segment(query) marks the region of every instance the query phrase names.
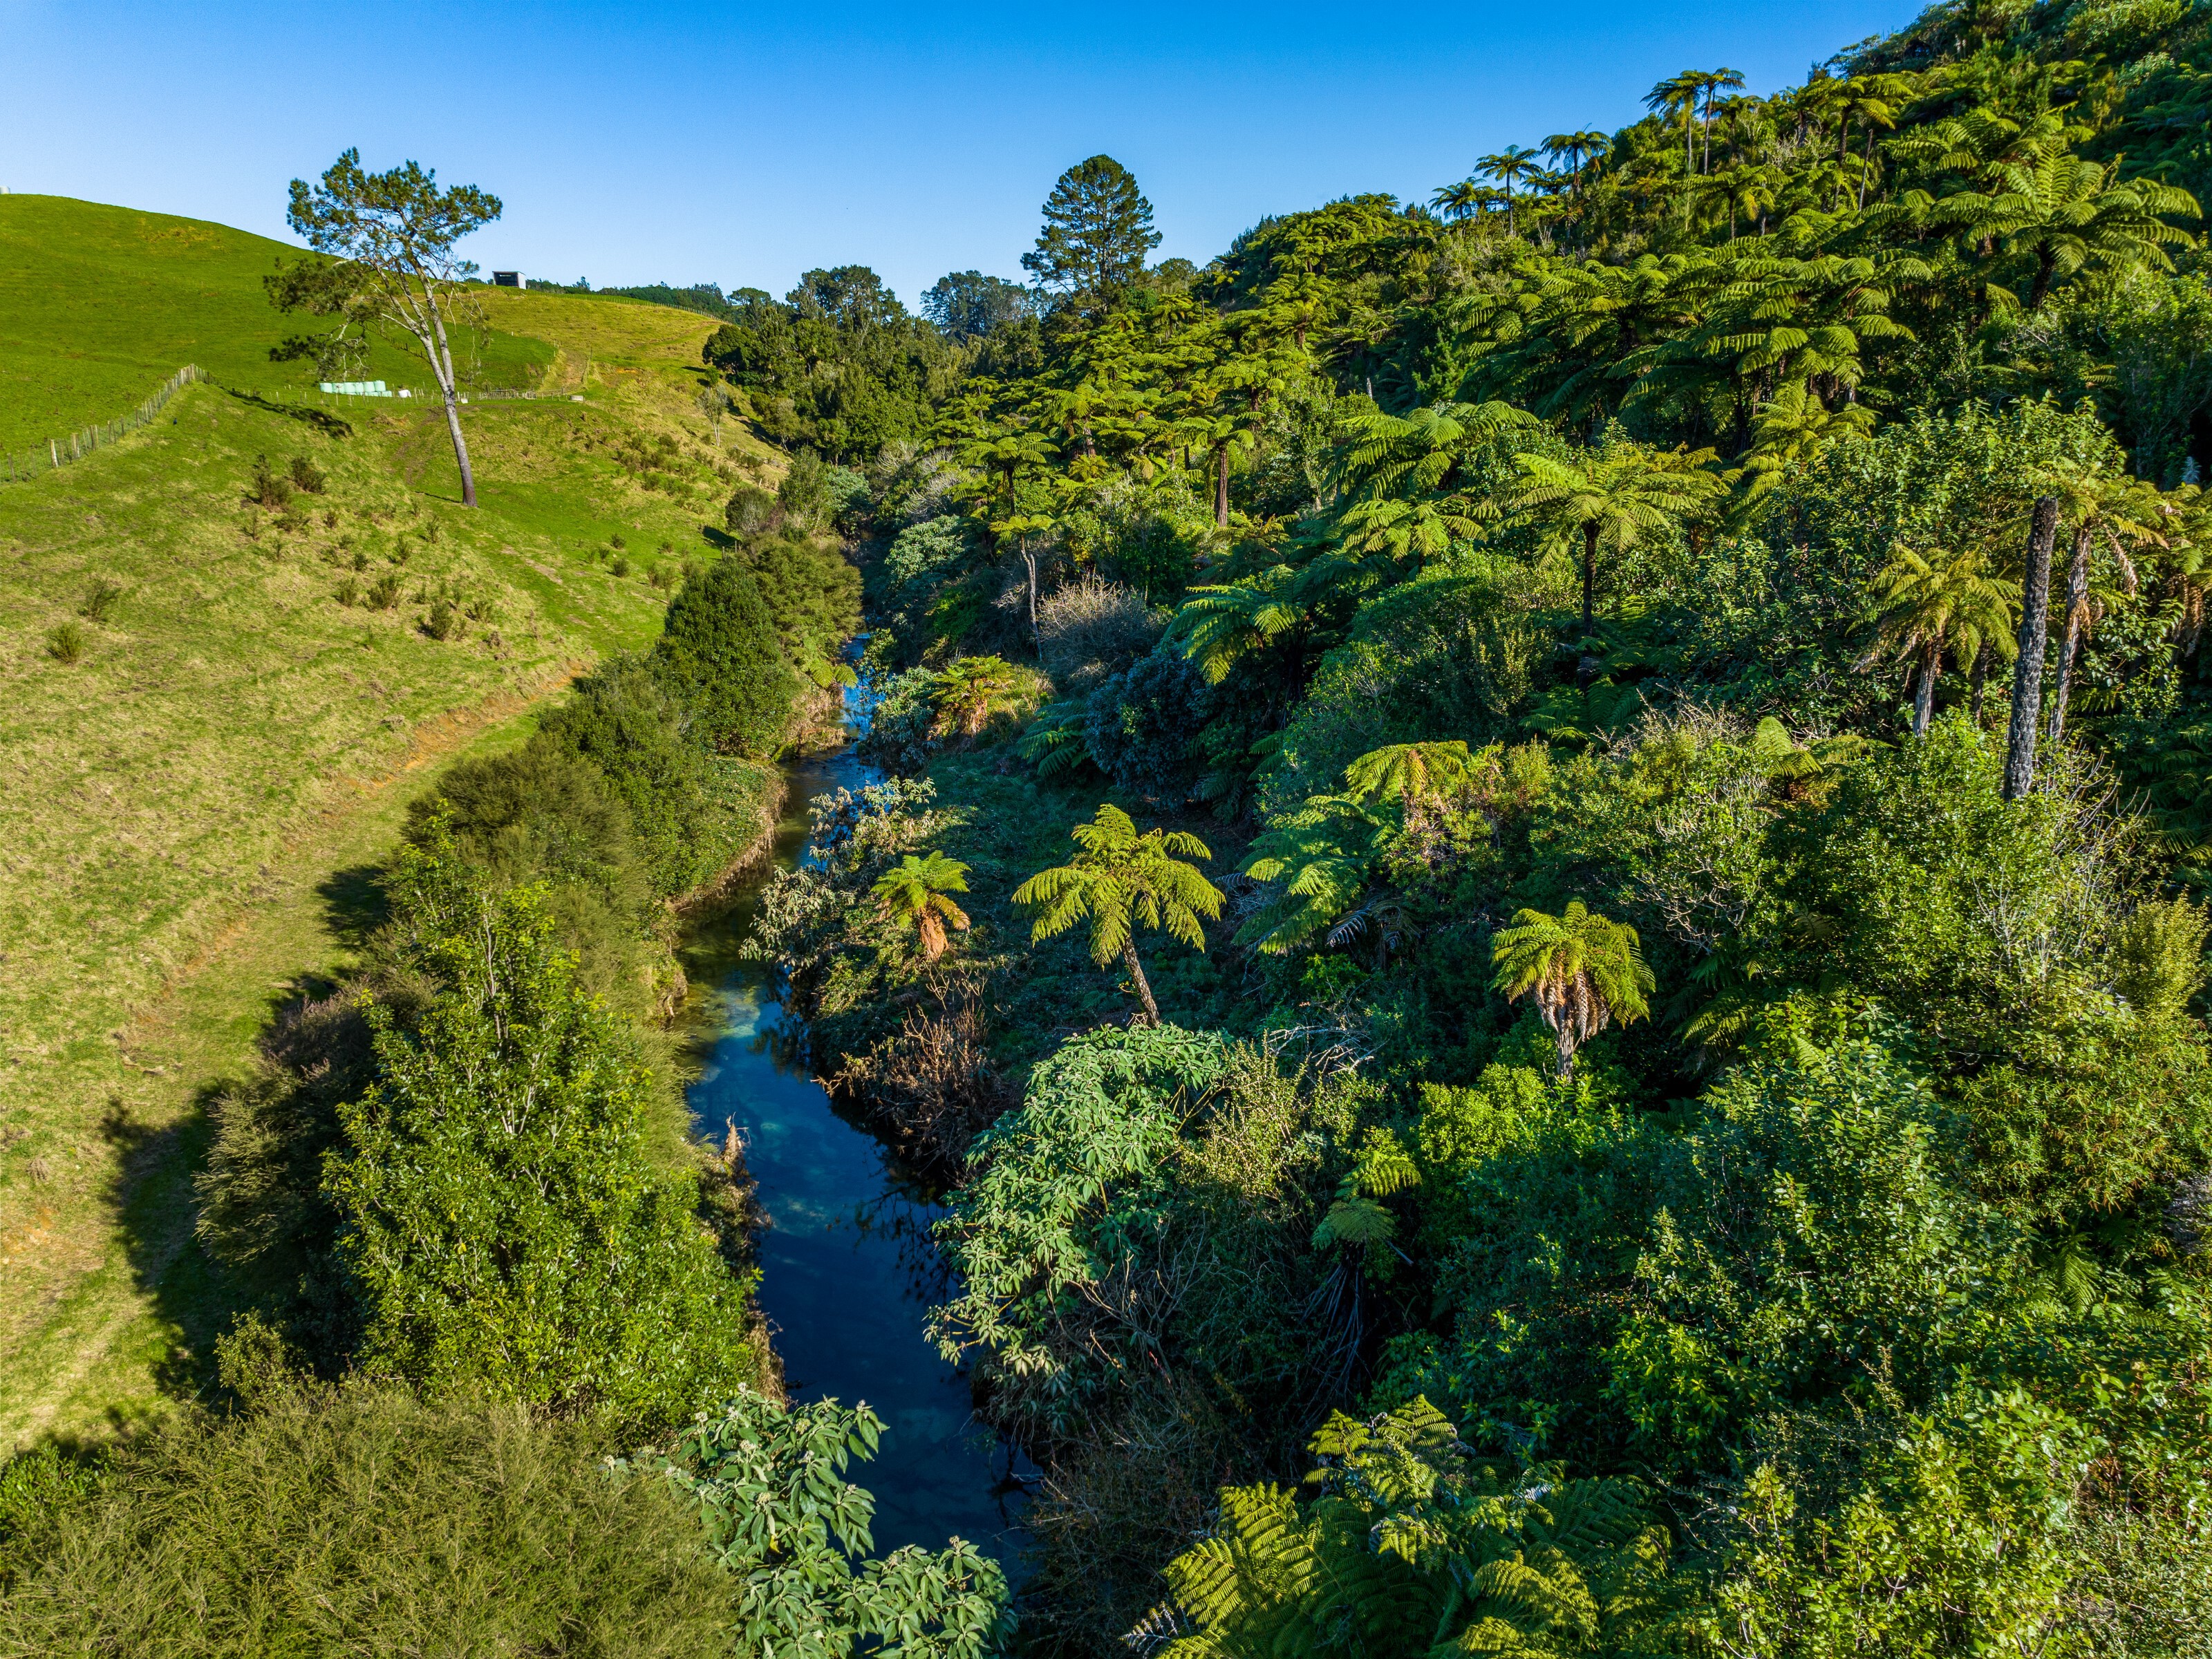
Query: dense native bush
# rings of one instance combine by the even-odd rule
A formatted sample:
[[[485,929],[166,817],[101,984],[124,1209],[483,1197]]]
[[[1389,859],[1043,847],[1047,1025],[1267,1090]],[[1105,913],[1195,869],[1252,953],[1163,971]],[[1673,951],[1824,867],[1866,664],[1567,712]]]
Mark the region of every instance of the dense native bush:
[[[654,676],[691,710],[708,738],[722,752],[757,756],[770,753],[782,738],[798,687],[783,654],[772,613],[746,561],[726,556],[686,583],[668,608],[662,634],[649,659]]]
[[[341,1219],[337,1250],[362,1309],[360,1364],[434,1395],[473,1390],[561,1413],[595,1414],[651,1431],[757,1376],[744,1315],[745,1294],[696,1224],[697,1182],[672,1176],[647,1154],[653,1087],[633,1034],[578,987],[574,964],[531,889],[496,892],[441,841],[402,857],[394,898],[405,957],[439,988],[406,1030],[372,1004],[376,1084],[338,1111],[343,1142],[327,1160],[325,1188]]]
[[[535,740],[574,754],[599,767],[605,790],[619,799],[629,812],[631,839],[656,897],[672,898],[710,884],[750,848],[761,829],[759,780],[714,753],[689,710],[664,688],[644,659],[620,657],[577,682],[573,697],[547,713]]]
[[[959,1539],[935,1555],[909,1546],[880,1559],[870,1556],[871,1494],[843,1479],[851,1462],[873,1454],[884,1425],[872,1412],[827,1401],[791,1411],[747,1390],[688,1425],[668,1447],[617,1459],[604,1429],[472,1399],[429,1404],[392,1388],[305,1386],[264,1370],[248,1411],[226,1419],[190,1415],[102,1463],[71,1466],[46,1455],[15,1460],[0,1476],[0,1638],[9,1652],[111,1651],[250,1656],[296,1650],[531,1652],[552,1655],[845,1654],[856,1640],[956,1659],[995,1651],[1011,1627],[1000,1570]],[[19,1488],[36,1504],[7,1502]]]

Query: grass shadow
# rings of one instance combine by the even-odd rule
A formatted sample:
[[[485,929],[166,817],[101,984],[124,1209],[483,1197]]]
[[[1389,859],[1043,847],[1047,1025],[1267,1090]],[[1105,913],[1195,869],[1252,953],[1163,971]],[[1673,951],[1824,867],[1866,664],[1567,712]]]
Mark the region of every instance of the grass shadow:
[[[173,1123],[157,1126],[139,1120],[120,1096],[112,1096],[98,1127],[113,1155],[112,1174],[105,1196],[137,1286],[150,1304],[165,1346],[151,1369],[155,1389],[168,1398],[205,1400],[215,1385],[214,1342],[255,1299],[253,1288],[241,1284],[206,1252],[196,1231],[199,1208],[196,1183],[212,1138],[211,1106],[226,1085],[212,1081],[196,1090],[190,1111]],[[110,1407],[111,1427],[129,1427],[124,1413]]]

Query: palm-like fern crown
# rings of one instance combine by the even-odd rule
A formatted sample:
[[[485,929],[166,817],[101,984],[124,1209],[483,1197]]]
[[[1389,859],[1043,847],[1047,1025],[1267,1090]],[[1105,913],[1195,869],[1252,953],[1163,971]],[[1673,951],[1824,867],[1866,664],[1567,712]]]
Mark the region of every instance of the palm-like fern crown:
[[[1616,1020],[1625,1024],[1649,1014],[1647,996],[1656,982],[1642,957],[1638,931],[1589,910],[1577,899],[1558,917],[1527,908],[1516,912],[1513,926],[1498,931],[1493,941],[1494,985],[1513,1000],[1532,994],[1547,1023],[1578,1044]]]
[[[2021,599],[2021,585],[1989,574],[1987,553],[1978,548],[1937,551],[1929,556],[1899,546],[1875,580],[1872,589],[1876,606],[1876,653],[1892,647],[1901,655],[1952,645],[1970,665],[1984,643],[2008,641]]]
[[[1312,1441],[1322,1466],[1310,1479],[1320,1494],[1306,1507],[1280,1486],[1260,1486],[1224,1491],[1221,1517],[1211,1536],[1170,1564],[1166,1574],[1183,1636],[1167,1649],[1165,1659],[1225,1659],[1260,1655],[1555,1655],[1621,1650],[1669,1619],[1679,1596],[1665,1573],[1668,1540],[1626,1481],[1563,1480],[1556,1468],[1525,1469],[1509,1478],[1473,1464],[1452,1424],[1421,1398],[1400,1411],[1364,1423],[1338,1415]]]
[[[965,878],[968,866],[934,849],[924,856],[905,855],[900,864],[885,870],[872,886],[881,915],[915,927],[927,957],[933,960],[945,949],[945,925],[965,930],[970,926],[969,918],[946,894],[968,891]]]
[[[1514,459],[1525,480],[1513,502],[1522,520],[1544,525],[1559,536],[1583,536],[1594,526],[1599,544],[1615,551],[1624,550],[1682,520],[1701,516],[1726,490],[1723,481],[1697,466],[1705,457],[1700,453],[1656,456],[1625,447],[1613,453],[1595,452],[1577,465],[1539,454],[1516,454]]]
[[[1036,911],[1032,939],[1053,938],[1088,919],[1092,957],[1102,967],[1121,956],[1132,942],[1135,927],[1162,930],[1202,952],[1206,947],[1201,918],[1218,918],[1224,896],[1187,859],[1211,860],[1211,852],[1194,835],[1156,828],[1140,833],[1127,812],[1109,803],[1100,805],[1091,823],[1076,825],[1070,834],[1081,850],[1069,864],[1038,872],[1015,891],[1014,902]]]

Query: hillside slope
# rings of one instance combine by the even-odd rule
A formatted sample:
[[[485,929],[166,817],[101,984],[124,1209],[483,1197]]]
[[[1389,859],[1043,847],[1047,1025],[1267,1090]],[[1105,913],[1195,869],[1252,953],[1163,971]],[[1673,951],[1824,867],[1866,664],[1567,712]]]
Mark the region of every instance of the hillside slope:
[[[525,295],[495,296],[513,359],[559,376],[582,398],[472,404],[466,419],[483,506],[464,511],[441,414],[392,403],[301,407],[221,383],[227,374],[267,389],[297,368],[261,362],[273,317],[259,295],[258,239],[143,214],[137,252],[105,266],[82,255],[115,228],[118,210],[5,197],[0,222],[42,228],[0,257],[1,281],[70,295],[33,321],[38,352],[78,380],[0,380],[0,422],[72,397],[68,419],[120,412],[85,400],[103,383],[132,402],[154,368],[190,356],[217,377],[180,395],[155,426],[31,483],[0,485],[0,1445],[149,1408],[179,1352],[202,1345],[222,1309],[191,1238],[185,1192],[199,1097],[221,1080],[294,976],[331,966],[351,925],[344,869],[376,855],[435,763],[474,744],[513,739],[580,665],[651,640],[684,558],[707,552],[735,480],[773,475],[775,458],[699,412],[697,349],[712,320],[651,306]],[[259,459],[281,474],[297,459],[325,482],[279,512],[249,501]],[[9,331],[27,325],[1,296]]]

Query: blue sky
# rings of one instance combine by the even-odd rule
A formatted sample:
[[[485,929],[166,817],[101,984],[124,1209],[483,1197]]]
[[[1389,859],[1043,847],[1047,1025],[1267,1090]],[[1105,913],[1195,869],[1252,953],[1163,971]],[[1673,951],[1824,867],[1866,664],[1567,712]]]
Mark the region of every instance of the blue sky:
[[[1655,81],[1683,67],[1735,66],[1762,93],[1802,80],[1810,64],[1916,15],[1911,0],[1779,0],[1769,5],[1464,5],[952,6],[505,3],[505,0],[330,7],[0,0],[0,185],[210,218],[282,238],[284,185],[355,144],[372,167],[411,158],[501,195],[507,215],[468,245],[480,264],[598,284],[704,279],[782,291],[809,265],[871,264],[908,301],[944,271],[972,267],[1016,277],[1054,178],[1070,162],[1103,150],[1133,168],[1153,205],[1167,255],[1206,261],[1259,217],[1362,190],[1419,196],[1467,173],[1476,155],[1563,129],[1626,125]]]

